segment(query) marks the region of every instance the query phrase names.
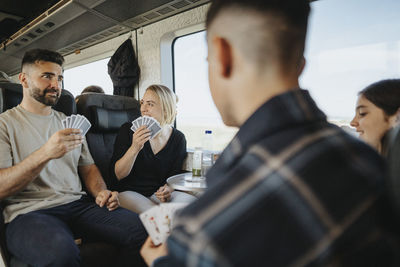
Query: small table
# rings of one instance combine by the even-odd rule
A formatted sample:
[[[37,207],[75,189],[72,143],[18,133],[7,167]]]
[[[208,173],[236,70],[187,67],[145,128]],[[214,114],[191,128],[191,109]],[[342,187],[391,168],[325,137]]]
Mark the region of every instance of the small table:
[[[167,179],[167,183],[171,188],[182,191],[202,192],[207,188],[206,184],[205,177],[195,177],[193,180],[193,176],[191,172],[186,172],[188,173],[184,173],[176,175],[175,175]]]

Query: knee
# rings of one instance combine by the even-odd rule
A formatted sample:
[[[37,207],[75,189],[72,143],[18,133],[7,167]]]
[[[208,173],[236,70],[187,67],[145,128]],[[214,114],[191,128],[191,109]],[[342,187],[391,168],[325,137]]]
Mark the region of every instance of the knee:
[[[23,261],[35,266],[79,266],[80,257],[78,248],[75,244],[72,234],[63,223],[53,217],[40,214],[30,213],[17,218],[9,224],[6,230],[7,240],[7,245],[12,253]]]
[[[196,200],[197,198],[197,197],[191,194],[183,192],[173,191],[171,195],[171,202],[180,203],[187,203],[187,204],[192,202]]]
[[[136,192],[132,191],[126,191],[119,193],[119,199],[121,207],[125,208],[129,210],[139,214],[152,207],[155,205],[152,200]]]

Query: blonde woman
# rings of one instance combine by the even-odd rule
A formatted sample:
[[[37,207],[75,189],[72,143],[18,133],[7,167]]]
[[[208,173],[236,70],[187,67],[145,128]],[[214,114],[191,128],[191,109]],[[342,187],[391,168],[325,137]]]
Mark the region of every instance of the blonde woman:
[[[114,147],[114,151],[112,159],[111,170],[118,181],[119,198],[121,206],[137,213],[140,213],[162,202],[190,202],[196,198],[191,195],[183,192],[173,191],[166,183],[166,179],[171,176],[182,172],[182,168],[183,162],[186,156],[186,140],[184,134],[171,126],[175,119],[177,98],[173,92],[165,86],[161,85],[151,85],[146,91],[141,101],[141,116],[151,116],[158,121],[163,129],[154,137],[150,140],[150,132],[145,125],[133,132],[130,128],[132,123],[127,123],[122,126],[116,139]]]

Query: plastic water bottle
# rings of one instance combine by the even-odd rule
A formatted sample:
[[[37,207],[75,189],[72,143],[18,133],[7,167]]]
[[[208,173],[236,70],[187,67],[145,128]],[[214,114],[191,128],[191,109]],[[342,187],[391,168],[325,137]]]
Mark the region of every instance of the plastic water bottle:
[[[213,163],[213,138],[212,131],[210,130],[206,130],[202,142],[203,153],[202,154],[202,172],[201,170],[202,176],[205,176],[209,169],[212,167]]]
[[[196,147],[194,152],[193,154],[192,171],[192,175],[193,177],[197,176],[201,176],[202,160],[202,150],[200,147]]]

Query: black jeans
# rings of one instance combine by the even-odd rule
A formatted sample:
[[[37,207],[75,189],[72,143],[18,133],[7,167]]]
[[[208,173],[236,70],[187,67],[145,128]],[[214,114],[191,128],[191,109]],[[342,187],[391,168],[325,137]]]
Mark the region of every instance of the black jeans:
[[[102,241],[112,244],[119,247],[119,255],[115,260],[115,266],[139,266],[144,264],[140,256],[139,251],[147,236],[146,232],[137,214],[122,208],[110,212],[105,207],[101,208],[95,203],[93,199],[84,195],[81,199],[67,204],[47,209],[30,212],[26,214],[19,215],[6,226],[6,240],[9,251],[17,258],[23,262],[33,266],[79,266],[80,262],[79,249],[75,243],[74,238],[82,238],[83,242]]]

